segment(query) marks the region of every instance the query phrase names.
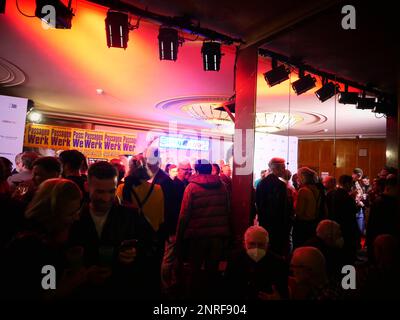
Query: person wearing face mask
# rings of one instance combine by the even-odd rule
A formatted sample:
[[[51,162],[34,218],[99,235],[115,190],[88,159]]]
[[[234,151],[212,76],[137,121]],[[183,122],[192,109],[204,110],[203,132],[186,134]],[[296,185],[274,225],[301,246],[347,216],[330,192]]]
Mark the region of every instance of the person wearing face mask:
[[[310,246],[319,249],[324,256],[326,261],[327,273],[329,278],[334,279],[342,278],[341,272],[342,268],[346,263],[346,255],[343,249],[344,244],[344,240],[342,235],[340,226],[337,222],[327,219],[320,222],[317,227],[316,232],[316,236],[306,242],[304,246]]]
[[[284,259],[272,252],[269,248],[269,236],[267,231],[261,226],[251,226],[246,231],[244,237],[244,247],[237,257],[228,262],[225,278],[228,290],[227,294],[233,299],[260,300],[275,300],[288,298],[288,266]]]

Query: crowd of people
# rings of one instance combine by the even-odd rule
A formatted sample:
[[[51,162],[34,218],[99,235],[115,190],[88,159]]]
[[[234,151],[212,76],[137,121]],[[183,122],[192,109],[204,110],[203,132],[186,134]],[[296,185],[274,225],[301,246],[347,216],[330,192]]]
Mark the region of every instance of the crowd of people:
[[[236,248],[232,225],[232,170],[228,164],[219,165],[200,158],[194,164],[186,161],[161,167],[162,160],[157,148],[149,147],[146,151],[131,158],[127,169],[119,159],[96,162],[88,166],[85,156],[77,150],[65,150],[56,157],[44,157],[32,152],[23,152],[15,158],[15,169],[8,159],[0,157],[0,203],[2,214],[0,241],[2,262],[0,276],[2,299],[35,299],[52,301],[62,299],[132,299],[136,300],[181,299],[322,300],[376,298],[395,298],[400,286],[398,184],[397,169],[385,167],[371,183],[360,168],[355,168],[351,175],[341,175],[337,182],[334,176],[319,177],[311,168],[301,167],[293,177],[281,158],[272,158],[251,189],[246,191],[254,194],[254,201],[240,248]],[[357,275],[355,289],[345,290],[342,285],[343,266],[354,266]],[[56,287],[50,290],[43,289],[43,266],[53,266],[56,271]]]

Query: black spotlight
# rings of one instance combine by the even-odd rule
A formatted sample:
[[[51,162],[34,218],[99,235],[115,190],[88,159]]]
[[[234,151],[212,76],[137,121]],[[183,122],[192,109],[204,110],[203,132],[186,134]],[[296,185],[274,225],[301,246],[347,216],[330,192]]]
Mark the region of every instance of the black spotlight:
[[[380,97],[376,103],[374,108],[372,111],[372,112],[377,113],[393,116],[396,114],[396,102],[390,99]]]
[[[179,42],[179,37],[178,32],[176,29],[164,27],[160,27],[159,32],[158,38],[159,42],[159,50],[160,60],[171,60],[176,61],[177,59],[178,50]]]
[[[359,95],[357,92],[340,92],[339,95],[338,102],[342,104],[351,104],[355,105],[358,103],[358,99]]]
[[[59,0],[36,0],[36,5],[35,16],[39,18],[44,21],[50,25],[53,24],[56,29],[71,29],[72,23],[72,19],[74,15],[71,8],[71,0],[68,3],[68,7],[63,3]],[[54,7],[55,11],[55,21],[51,21],[51,13],[46,6],[50,6]]]
[[[108,47],[122,48],[126,49],[128,44],[129,36],[129,19],[128,14],[122,12],[109,10],[106,17],[105,22],[107,42]]]
[[[376,98],[372,97],[360,97],[357,102],[356,109],[360,109],[362,110],[369,109],[373,110],[375,108],[376,104]]]
[[[390,107],[390,106],[387,105],[381,102],[378,102],[375,106],[373,110],[372,111],[372,112],[382,114],[387,114]]]
[[[221,44],[217,42],[207,41],[203,43],[202,50],[201,50],[203,58],[203,67],[205,71],[219,71],[220,69],[221,55],[222,57],[221,50]]]
[[[325,84],[319,89],[315,92],[316,95],[321,102],[323,102],[329,99],[335,95],[338,92],[339,88],[339,87],[336,83],[336,86],[333,82],[329,82]]]
[[[271,87],[289,79],[290,70],[283,65],[278,66],[280,67],[275,67],[271,70],[265,73],[264,72],[264,77],[268,85]]]
[[[3,13],[5,13],[6,0],[0,0],[0,14]]]
[[[300,95],[311,89],[315,87],[315,85],[316,79],[309,74],[305,76],[300,76],[300,78],[296,81],[292,83],[292,87],[296,94],[299,95]]]

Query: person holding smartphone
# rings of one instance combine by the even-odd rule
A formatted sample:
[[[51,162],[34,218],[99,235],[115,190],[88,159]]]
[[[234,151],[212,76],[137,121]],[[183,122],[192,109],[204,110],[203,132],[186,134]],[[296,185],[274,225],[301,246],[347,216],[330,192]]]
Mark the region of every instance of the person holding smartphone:
[[[88,185],[90,202],[83,207],[79,221],[73,225],[70,236],[70,244],[84,247],[84,264],[89,267],[89,275],[92,285],[88,290],[90,298],[99,298],[116,297],[120,295],[129,298],[133,298],[139,295],[144,296],[156,295],[155,289],[150,285],[146,286],[144,282],[153,277],[152,270],[152,238],[151,227],[148,223],[136,210],[119,205],[115,198],[117,187],[117,171],[114,166],[102,160],[91,165],[88,171]]]

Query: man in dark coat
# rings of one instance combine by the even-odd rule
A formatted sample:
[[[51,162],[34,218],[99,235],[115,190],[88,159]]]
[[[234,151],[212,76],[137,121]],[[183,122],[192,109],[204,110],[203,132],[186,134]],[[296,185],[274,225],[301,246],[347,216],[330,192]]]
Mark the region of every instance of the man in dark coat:
[[[327,196],[328,215],[329,219],[337,222],[340,226],[344,241],[344,246],[343,248],[346,253],[346,257],[345,259],[347,264],[353,264],[356,258],[357,250],[360,245],[360,231],[357,224],[356,216],[358,209],[355,200],[350,195],[352,184],[352,177],[348,175],[343,175],[339,177],[339,188],[330,192]]]
[[[69,242],[71,246],[79,246],[83,248],[83,262],[86,266],[92,267],[91,278],[95,286],[90,286],[82,291],[82,295],[94,298],[118,297],[123,298],[152,298],[157,297],[156,283],[152,283],[152,279],[157,279],[157,266],[153,246],[153,235],[151,227],[142,215],[141,217],[133,208],[124,207],[114,202],[117,185],[117,170],[110,164],[103,161],[94,164],[89,168],[88,177],[88,182],[90,201],[82,210],[80,219],[71,228]]]
[[[268,164],[271,171],[269,175],[260,181],[256,190],[256,204],[257,208],[259,225],[265,228],[269,234],[270,244],[271,250],[278,254],[285,256],[288,254],[291,225],[292,218],[294,213],[293,208],[293,203],[288,195],[288,192],[286,184],[278,178],[283,176],[285,172],[285,160],[281,158],[272,158]]]
[[[179,163],[178,168],[178,173],[176,177],[175,177],[173,181],[175,188],[177,199],[178,208],[178,212],[180,212],[181,204],[182,204],[183,196],[185,189],[188,185],[189,181],[188,181],[192,174],[192,169],[191,165],[188,161],[184,161]]]
[[[377,236],[384,234],[389,234],[398,238],[400,235],[400,219],[398,203],[398,185],[397,176],[390,174],[386,179],[385,190],[382,195],[375,200],[371,205],[370,214],[367,229],[367,235],[366,240],[370,260],[373,258],[372,250],[374,241]]]

